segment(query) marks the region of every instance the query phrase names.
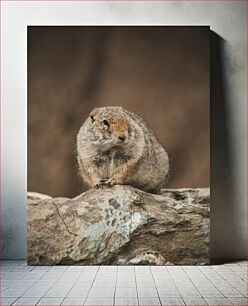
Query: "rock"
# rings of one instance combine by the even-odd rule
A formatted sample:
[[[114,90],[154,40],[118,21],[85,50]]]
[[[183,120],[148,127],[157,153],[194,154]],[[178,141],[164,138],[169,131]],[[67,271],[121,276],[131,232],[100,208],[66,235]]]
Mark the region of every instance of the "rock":
[[[30,200],[36,200],[41,199],[39,200],[48,199],[52,199],[52,197],[51,196],[40,193],[34,192],[28,192],[27,195],[27,199]]]
[[[84,265],[101,264],[125,265],[132,264],[152,264],[156,265],[175,264],[209,264],[210,208],[210,188],[186,189],[164,189],[161,195],[149,194],[129,186],[117,186],[106,189],[91,189],[72,199],[64,198],[48,198],[32,196],[28,198],[28,264],[33,265],[66,264],[80,264]]]

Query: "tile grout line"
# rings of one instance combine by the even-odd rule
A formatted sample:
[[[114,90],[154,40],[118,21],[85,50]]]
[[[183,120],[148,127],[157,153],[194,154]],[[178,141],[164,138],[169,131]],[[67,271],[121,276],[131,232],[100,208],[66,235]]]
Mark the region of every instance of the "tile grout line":
[[[158,295],[158,299],[160,303],[161,306],[162,304],[159,294],[156,283],[154,277],[153,272],[151,268],[151,267],[150,265],[150,270],[154,284]]]
[[[201,293],[196,286],[192,280],[190,276],[184,268],[183,266],[182,268],[184,272],[185,272],[188,277],[190,281],[193,285],[199,294],[200,294],[201,298],[203,298],[204,301],[208,304],[206,300],[204,298]],[[199,272],[204,276],[205,276],[201,271]]]
[[[87,294],[83,305],[85,305],[86,302],[89,296],[89,294],[93,286],[98,273],[100,268],[100,266],[98,266],[97,270],[94,277],[93,281]]]
[[[232,287],[235,289],[237,289],[226,279],[225,279],[221,273],[221,271],[215,270],[213,268],[213,271],[217,274],[227,283]],[[238,276],[239,280],[240,281],[245,283],[246,285],[246,282],[233,271],[230,269],[230,273]],[[238,290],[242,295],[244,294]],[[227,273],[229,273],[228,271]],[[204,274],[205,276],[205,273]]]
[[[239,277],[237,278],[241,278],[239,279],[245,282],[247,282],[247,271],[248,273],[247,269],[245,269],[246,271],[246,275],[245,280],[237,273],[239,272],[233,271],[233,273],[234,273]]]
[[[136,268],[135,270],[136,266],[134,266],[134,274],[135,280],[136,292],[138,304],[139,306],[139,299],[138,290],[137,281]]]
[[[9,305],[12,305],[17,301],[19,297],[18,297]],[[1,299],[2,299],[2,298],[1,297]]]
[[[38,305],[38,304],[42,298],[43,297],[40,297],[35,305],[35,306]]]
[[[221,278],[233,288],[235,289],[241,293],[244,298],[245,296],[239,289],[235,287],[226,279],[220,274],[222,273],[217,272],[219,271],[214,270]],[[242,280],[243,282],[243,279],[239,279]]]
[[[68,296],[68,295],[72,289],[79,278],[80,278],[81,274],[83,274],[84,270],[85,270],[85,266],[84,265],[83,269],[75,280],[72,286],[68,292],[67,292],[66,296],[62,299],[61,304],[62,305],[64,301]],[[66,273],[66,270],[71,266],[73,265],[70,265],[70,266],[69,265],[65,271]]]
[[[37,281],[40,281],[41,279],[37,280],[36,280],[33,285],[31,285],[21,296],[20,294],[20,298],[24,296],[23,295],[37,283]],[[53,285],[57,280],[52,284],[51,285],[50,287],[49,287],[45,293],[41,298],[44,297],[45,294],[50,290]]]
[[[182,300],[184,304],[185,305],[186,305],[183,298],[182,297],[181,293],[176,285],[176,284],[168,268],[166,266],[166,271],[167,269],[168,273],[170,276],[179,294],[181,299],[182,299]]]
[[[238,276],[239,279],[242,280],[243,280],[241,276],[240,278],[240,275],[238,273],[238,272],[232,270],[229,265],[224,265],[226,269],[227,267],[229,269],[228,274],[229,272],[229,271],[237,276]],[[219,273],[218,270],[212,269],[217,273]]]
[[[23,294],[18,297],[11,305],[15,305],[14,304],[18,299],[23,298],[37,298],[35,297],[23,297],[23,295],[37,283],[41,278],[41,276],[37,281],[36,279],[32,285],[31,283],[31,285],[27,290],[23,292]],[[28,271],[23,275],[28,275],[30,273],[35,270],[36,267],[35,266],[32,270]],[[38,297],[38,300],[36,304],[35,304],[36,306],[39,302],[44,296],[44,295],[40,297]],[[51,268],[42,275],[41,274],[42,278],[44,274],[48,272]],[[53,286],[51,285],[48,290],[51,290],[49,289]],[[48,292],[47,290],[46,294]]]
[[[31,284],[18,298],[24,297],[23,296],[29,289],[31,289],[31,287],[35,284]],[[23,275],[26,275],[28,273],[30,272],[28,272]],[[36,280],[34,283],[35,283],[38,281]],[[12,304],[11,303],[11,305],[12,305]]]
[[[115,280],[115,287],[114,294],[113,305],[115,305],[115,300],[116,292],[117,284],[117,280],[119,268],[117,265],[116,277]]]
[[[222,293],[216,286],[213,282],[212,284],[211,278],[210,280],[206,275],[207,274],[205,274],[200,270],[198,266],[195,267],[201,272],[199,273],[202,273],[205,278],[209,280],[212,285],[218,290],[216,291],[219,291],[222,296],[223,297],[227,299]],[[209,305],[204,296],[203,298],[206,302],[208,305]]]
[[[57,278],[51,285],[44,294],[40,297],[38,297],[39,299],[37,303],[36,304],[37,306],[38,304],[42,298],[59,298],[57,297],[47,297],[45,296],[50,289],[58,282],[59,278]],[[37,280],[36,280],[34,284],[30,286],[28,290],[23,293],[19,298],[36,298],[34,297],[23,297],[24,294],[30,289],[38,282],[42,279],[41,278]],[[51,266],[51,268],[42,275],[42,277],[52,269],[52,267],[56,267],[55,266]],[[62,271],[61,278],[65,272],[69,267],[68,265],[63,273]],[[62,303],[65,298],[66,298],[67,294],[65,297],[62,297]],[[69,291],[71,290],[74,284],[73,284],[70,290]],[[77,279],[76,280],[81,276],[79,275]],[[55,273],[57,272],[53,272],[51,273]],[[69,293],[68,291],[67,295],[68,293]],[[85,267],[84,268],[85,270]]]

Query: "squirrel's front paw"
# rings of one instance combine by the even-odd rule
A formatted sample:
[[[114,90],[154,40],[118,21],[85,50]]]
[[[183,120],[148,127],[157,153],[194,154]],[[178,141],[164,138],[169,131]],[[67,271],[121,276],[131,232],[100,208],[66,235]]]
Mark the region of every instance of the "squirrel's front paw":
[[[101,180],[92,187],[95,188],[102,188],[107,187],[110,185],[108,183],[109,179],[103,179]]]
[[[116,184],[115,180],[112,178],[108,178],[110,179],[103,179],[101,180],[92,187],[94,188],[101,188],[110,187]]]

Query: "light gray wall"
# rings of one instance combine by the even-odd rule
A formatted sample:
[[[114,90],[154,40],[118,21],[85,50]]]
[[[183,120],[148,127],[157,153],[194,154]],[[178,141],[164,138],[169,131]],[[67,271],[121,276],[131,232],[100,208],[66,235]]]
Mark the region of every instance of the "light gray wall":
[[[212,149],[211,182],[211,257],[215,259],[234,259],[246,257],[246,139],[246,103],[247,99],[246,76],[246,1],[192,1],[139,2],[122,2],[118,3],[112,2],[36,2],[6,1],[2,3],[2,131],[1,176],[2,180],[1,207],[1,223],[3,230],[3,258],[16,259],[26,258],[26,191],[27,179],[26,175],[27,115],[27,82],[26,67],[27,25],[108,25],[113,24],[124,25],[129,24],[142,25],[146,24],[167,25],[209,25],[216,35],[212,35],[213,45],[212,69],[211,140]]]

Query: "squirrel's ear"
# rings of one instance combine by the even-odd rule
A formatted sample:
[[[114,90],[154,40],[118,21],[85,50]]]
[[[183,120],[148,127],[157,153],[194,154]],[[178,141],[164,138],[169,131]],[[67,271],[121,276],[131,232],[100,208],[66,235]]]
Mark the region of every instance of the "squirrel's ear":
[[[93,116],[96,116],[99,109],[98,108],[94,108],[90,113],[90,117],[93,118],[95,117]],[[92,118],[92,120],[93,120],[93,119]]]

